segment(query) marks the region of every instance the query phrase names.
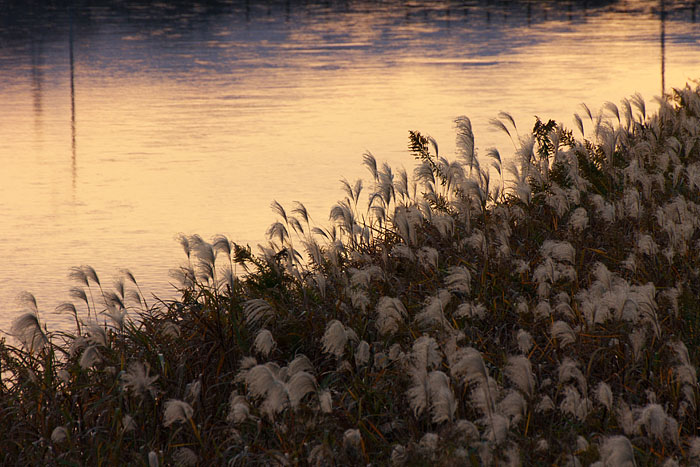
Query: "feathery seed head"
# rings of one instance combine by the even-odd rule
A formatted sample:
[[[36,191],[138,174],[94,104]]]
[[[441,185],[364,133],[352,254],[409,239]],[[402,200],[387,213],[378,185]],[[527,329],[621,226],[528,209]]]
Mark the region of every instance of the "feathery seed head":
[[[192,450],[186,447],[181,447],[174,452],[173,457],[174,462],[176,467],[186,467],[197,466],[199,459],[196,453]]]
[[[634,452],[633,447],[628,438],[622,435],[618,435],[605,438],[600,449],[601,458],[605,466],[635,467]]]
[[[121,376],[123,389],[131,392],[140,397],[144,397],[148,393],[154,395],[157,389],[152,385],[159,377],[159,375],[153,376],[149,376],[150,367],[146,364],[139,362],[133,362],[129,364],[127,371]]]
[[[40,325],[38,315],[34,312],[26,312],[14,320],[11,329],[11,334],[19,340],[25,348],[31,353],[37,353],[44,349],[49,343],[48,337]]]
[[[362,366],[366,364],[369,360],[370,356],[370,346],[366,341],[362,340],[356,349],[355,354],[355,361],[357,366]]]
[[[339,358],[343,355],[348,339],[348,335],[345,328],[341,322],[337,320],[333,320],[327,324],[326,330],[322,339],[323,351],[334,355]]]
[[[254,349],[264,357],[267,358],[271,351],[275,348],[276,344],[271,332],[267,329],[262,329],[258,332],[254,342]]]
[[[324,388],[319,394],[319,405],[323,413],[328,414],[332,413],[333,409],[332,395],[330,391]]]
[[[612,411],[613,399],[613,395],[610,387],[606,382],[601,381],[597,386],[595,391],[595,395],[597,399],[608,411]]]
[[[343,446],[347,449],[351,449],[360,450],[362,442],[362,437],[359,429],[349,429],[344,432],[343,439]]]
[[[126,433],[135,430],[136,426],[136,424],[131,415],[127,414],[122,417],[121,422],[121,429],[122,433]]]
[[[506,376],[510,379],[521,392],[529,397],[533,397],[535,386],[535,378],[532,370],[532,366],[529,359],[523,355],[514,355],[509,357],[505,372]]]
[[[170,399],[165,402],[164,409],[164,415],[163,426],[168,427],[176,423],[183,423],[192,418],[194,412],[192,407],[186,402],[176,399]]]
[[[51,437],[51,441],[56,444],[64,443],[68,437],[68,431],[65,426],[57,426],[52,432]]]
[[[523,329],[519,329],[516,335],[517,344],[519,349],[523,354],[527,354],[530,350],[534,344],[532,337],[528,332]]]
[[[86,347],[82,354],[79,363],[82,369],[86,369],[91,367],[101,362],[102,360],[101,356],[95,345]]]

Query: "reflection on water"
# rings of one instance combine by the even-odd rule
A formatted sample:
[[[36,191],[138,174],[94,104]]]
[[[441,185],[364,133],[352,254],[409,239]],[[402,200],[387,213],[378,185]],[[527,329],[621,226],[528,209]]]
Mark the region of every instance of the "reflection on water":
[[[11,0],[0,5],[0,165],[0,255],[5,263],[0,273],[0,327],[5,329],[15,312],[14,298],[23,288],[35,291],[41,308],[48,311],[68,296],[68,269],[89,262],[108,280],[115,270],[128,266],[145,287],[162,295],[169,290],[167,271],[183,257],[173,237],[178,232],[224,235],[251,246],[264,241],[264,230],[274,220],[268,204],[275,199],[288,206],[294,199],[304,202],[317,223],[325,224],[330,205],[340,197],[338,179],[365,176],[359,160],[366,149],[395,166],[413,164],[405,149],[408,129],[418,129],[437,137],[444,155],[454,150],[452,120],[463,113],[471,117],[481,152],[495,145],[506,155],[512,146],[488,122],[503,109],[513,114],[522,133],[531,127],[534,115],[561,120],[569,127],[581,101],[598,108],[606,101],[617,101],[637,90],[650,100],[662,91],[700,76],[699,32],[695,20],[697,1],[555,1],[370,2],[356,1],[202,2],[88,1],[23,2]],[[45,315],[50,323],[70,323],[66,317]]]

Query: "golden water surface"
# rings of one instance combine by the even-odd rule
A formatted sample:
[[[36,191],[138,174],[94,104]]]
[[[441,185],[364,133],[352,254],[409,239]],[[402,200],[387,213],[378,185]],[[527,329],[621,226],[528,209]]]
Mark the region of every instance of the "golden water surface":
[[[406,148],[408,130],[416,129],[436,137],[443,156],[454,152],[453,118],[466,114],[472,121],[480,152],[496,145],[504,156],[513,153],[511,141],[488,123],[502,110],[512,113],[524,133],[533,126],[534,116],[557,119],[570,127],[582,101],[594,109],[640,91],[653,109],[653,98],[670,89],[700,75],[700,27],[695,21],[694,2],[416,2],[254,2],[178,7],[131,2],[118,9],[107,5],[39,12],[13,10],[5,19],[0,46],[0,327],[6,331],[21,308],[14,299],[23,290],[33,291],[48,327],[69,326],[71,317],[53,314],[54,306],[68,298],[70,267],[92,264],[108,286],[121,268],[130,268],[144,289],[163,297],[173,297],[168,271],[185,257],[174,238],[177,233],[225,234],[238,243],[263,244],[267,225],[276,220],[269,206],[273,198],[290,208],[294,199],[305,203],[316,223],[327,226],[329,207],[342,197],[338,180],[366,176],[360,158],[366,150],[396,166],[414,166]]]

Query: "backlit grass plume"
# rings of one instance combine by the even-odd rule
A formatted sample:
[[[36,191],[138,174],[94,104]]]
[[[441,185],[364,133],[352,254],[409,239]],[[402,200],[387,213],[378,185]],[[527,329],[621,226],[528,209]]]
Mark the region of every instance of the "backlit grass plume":
[[[173,273],[179,295],[175,301],[147,300],[132,274],[125,270],[110,286],[89,265],[71,269],[70,301],[56,308],[75,322],[74,330],[48,331],[33,295],[23,294],[9,340],[0,341],[0,411],[3,415],[0,458],[2,465],[272,465],[695,465],[700,461],[698,365],[700,354],[700,87],[690,85],[659,101],[656,113],[637,95],[594,112],[584,105],[574,120],[577,134],[554,121],[535,118],[530,131],[504,112],[493,123],[513,144],[479,153],[469,118],[456,118],[456,155],[441,153],[436,140],[415,130],[409,133],[409,150],[419,166],[413,171],[389,166],[367,152],[362,159],[368,179],[343,182],[326,224],[318,225],[301,202],[289,208],[273,201],[274,222],[257,253],[222,236],[178,235],[187,261]]]

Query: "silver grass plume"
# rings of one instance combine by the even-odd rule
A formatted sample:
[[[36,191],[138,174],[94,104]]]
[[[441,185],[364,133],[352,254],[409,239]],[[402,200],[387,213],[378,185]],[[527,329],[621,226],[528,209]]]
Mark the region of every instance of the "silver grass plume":
[[[148,454],[148,463],[149,467],[159,467],[159,459],[158,454],[154,451],[150,451]]]
[[[418,260],[420,265],[426,269],[438,270],[438,258],[439,254],[437,250],[431,247],[421,247],[416,253]]]
[[[524,354],[527,354],[533,346],[534,344],[532,337],[527,331],[523,329],[519,329],[516,335],[516,339],[519,350]]]
[[[377,317],[375,324],[380,334],[385,335],[389,335],[398,331],[400,325],[404,322],[407,312],[401,301],[397,298],[395,298],[384,296],[379,299],[376,308]]]
[[[92,266],[88,265],[82,265],[81,267],[87,277],[87,279],[91,280],[100,287],[101,287],[100,279],[99,278],[97,274],[95,269]]]
[[[300,402],[305,395],[315,392],[317,384],[315,378],[311,374],[304,371],[300,371],[293,374],[286,385],[287,391],[288,391],[290,404],[292,408],[297,408]]]
[[[445,308],[449,303],[451,299],[451,294],[447,291],[441,288],[435,296],[428,297],[424,309],[416,315],[415,320],[418,324],[425,326],[439,326],[443,328],[447,328],[452,327],[446,318],[444,312]]]
[[[158,375],[154,376],[149,376],[150,368],[147,364],[139,362],[130,363],[126,372],[122,375],[121,380],[123,389],[133,393],[139,397],[143,397],[147,394],[155,395],[157,389],[152,385],[159,377]]]
[[[527,410],[527,403],[521,393],[517,391],[510,390],[502,400],[497,405],[497,412],[506,416],[509,420],[510,424],[518,424],[524,416]]]
[[[288,363],[287,367],[286,367],[289,375],[293,375],[299,372],[305,371],[306,372],[313,372],[314,370],[313,364],[311,362],[305,355],[299,353],[292,361]]]
[[[454,314],[455,317],[461,317],[476,318],[480,319],[485,317],[487,311],[484,305],[480,303],[475,304],[470,302],[466,302],[459,305],[455,311]]]
[[[692,436],[689,440],[688,456],[690,460],[696,462],[700,461],[700,437],[696,436]]]
[[[482,419],[482,421],[486,427],[483,436],[484,438],[497,445],[503,443],[507,438],[508,432],[510,427],[508,419],[503,414],[494,413],[487,419]]]
[[[498,398],[500,392],[500,388],[497,382],[493,378],[489,377],[485,382],[474,385],[470,393],[470,401],[473,407],[480,411],[484,416],[489,417],[496,411],[496,401]]]
[[[578,207],[571,215],[569,221],[569,226],[575,231],[581,232],[587,227],[589,222],[589,218],[586,209],[582,207]]]
[[[675,419],[667,415],[664,409],[658,404],[652,403],[644,407],[641,412],[639,419],[637,423],[645,428],[647,434],[652,436],[659,441],[670,441],[675,444],[679,444],[678,435],[678,425]]]
[[[31,353],[37,353],[44,349],[50,343],[47,335],[41,327],[38,316],[35,312],[31,312],[24,313],[14,320],[11,329],[11,334],[19,340],[25,348]]]
[[[87,330],[87,335],[88,341],[100,346],[104,347],[108,347],[109,340],[108,335],[104,327],[97,325],[90,325]]]
[[[541,253],[544,257],[550,257],[561,262],[567,262],[571,264],[575,264],[575,251],[573,247],[569,242],[563,241],[546,240],[542,245],[540,249]]]
[[[398,444],[393,447],[391,455],[390,462],[392,467],[398,467],[406,465],[409,459],[409,456],[406,449],[403,445]]]
[[[410,408],[412,409],[415,416],[418,417],[428,408],[430,400],[430,390],[428,378],[428,374],[425,368],[417,365],[409,369],[409,373],[411,377],[412,382],[407,392],[407,396]]]
[[[488,376],[488,371],[484,363],[480,352],[472,347],[465,347],[457,350],[454,358],[454,362],[451,366],[450,370],[453,377],[464,381],[468,383],[475,383],[479,384],[486,383]]]
[[[535,407],[535,411],[538,413],[542,413],[547,412],[553,410],[555,406],[551,398],[547,395],[543,395],[542,397]]]
[[[601,381],[596,387],[595,392],[596,399],[604,406],[605,406],[608,411],[612,411],[613,399],[613,395],[610,387],[606,382]]]
[[[73,280],[84,286],[89,286],[88,278],[86,273],[83,268],[79,267],[72,267],[70,270],[68,275],[69,279]]]
[[[391,252],[394,256],[407,259],[410,261],[415,261],[416,259],[415,255],[411,249],[408,245],[401,244],[397,244],[392,248]]]
[[[38,314],[39,310],[35,296],[31,293],[27,291],[23,291],[18,295],[17,300],[18,304],[26,308],[27,311],[30,311]]]
[[[369,362],[370,354],[370,347],[368,343],[364,340],[362,340],[356,349],[355,354],[355,361],[357,366],[363,366]]]
[[[474,137],[470,120],[465,116],[459,116],[454,120],[457,135],[456,140],[457,153],[463,163],[470,168],[470,173],[478,163],[475,152]]]
[[[101,362],[102,360],[100,353],[95,345],[92,345],[85,348],[83,352],[79,361],[81,368],[86,369],[91,367]]]
[[[266,358],[276,346],[276,343],[272,334],[268,329],[261,329],[257,334],[254,343],[254,349],[264,357]]]
[[[233,391],[229,398],[229,411],[227,417],[227,421],[237,424],[246,421],[250,416],[250,409],[247,401],[245,397]]]
[[[429,336],[423,335],[414,342],[411,355],[412,360],[416,368],[421,368],[433,370],[439,367],[442,361],[442,355],[436,340]]]
[[[199,463],[199,458],[195,452],[189,448],[185,447],[181,447],[176,450],[173,454],[173,460],[176,467],[190,467],[195,466]]]
[[[340,321],[336,320],[333,320],[327,324],[326,330],[322,339],[323,353],[329,353],[339,358],[343,355],[348,340],[348,336],[346,329]]]
[[[163,426],[168,427],[176,423],[182,423],[186,422],[192,418],[194,410],[188,403],[177,399],[168,399],[164,405],[164,409]]]
[[[506,375],[522,393],[529,397],[534,396],[535,384],[535,379],[530,360],[526,357],[522,355],[512,355],[514,356],[509,356],[505,370]]]
[[[428,432],[430,433],[425,433],[419,441],[418,445],[418,449],[426,456],[433,461],[437,450],[438,449],[439,437],[436,433],[432,433]]]
[[[187,384],[185,388],[185,398],[193,403],[194,403],[199,399],[201,392],[202,387],[202,383],[201,379],[197,379]]]
[[[471,290],[471,284],[472,278],[469,269],[463,266],[456,266],[448,268],[449,275],[445,277],[445,283],[450,292],[457,292],[467,294],[469,294]]]
[[[243,310],[246,318],[246,322],[249,326],[253,326],[262,321],[266,321],[274,315],[275,311],[269,303],[262,299],[251,299],[243,302]]]
[[[452,422],[457,408],[457,403],[455,397],[449,384],[449,379],[447,375],[440,371],[433,371],[428,376],[428,382],[430,389],[430,403],[433,423]]]
[[[306,460],[308,465],[312,467],[322,467],[326,466],[333,465],[333,451],[326,442],[322,442],[315,445],[310,451],[308,456]]]
[[[87,305],[85,306],[89,306],[88,298],[87,295],[83,289],[78,287],[73,287],[69,290],[69,294],[72,298],[77,299],[82,301]]]
[[[360,451],[362,444],[362,437],[359,429],[347,429],[343,435],[343,445],[345,449]]]
[[[567,384],[563,389],[564,397],[560,405],[560,410],[565,413],[569,413],[582,421],[586,418],[591,408],[591,403],[586,397],[581,395],[575,387]]]
[[[327,414],[332,413],[333,409],[333,405],[331,391],[327,390],[322,390],[319,394],[319,405],[323,413]]]
[[[136,429],[136,424],[131,415],[126,414],[122,418],[120,422],[121,428],[121,432],[124,433],[130,432]]]
[[[602,463],[606,466],[627,467],[636,467],[633,447],[628,438],[622,435],[618,435],[605,438],[600,449]]]
[[[585,377],[579,368],[577,362],[567,356],[560,364],[557,371],[559,383],[563,385],[573,380],[576,382],[584,395],[588,395],[588,389],[587,382]]]
[[[558,341],[560,347],[565,347],[569,344],[576,342],[576,335],[574,331],[569,324],[564,321],[559,320],[554,322],[551,326],[551,330],[550,330],[552,337]]]
[[[68,431],[65,426],[58,426],[53,430],[50,438],[53,443],[58,444],[63,443],[68,437]]]

